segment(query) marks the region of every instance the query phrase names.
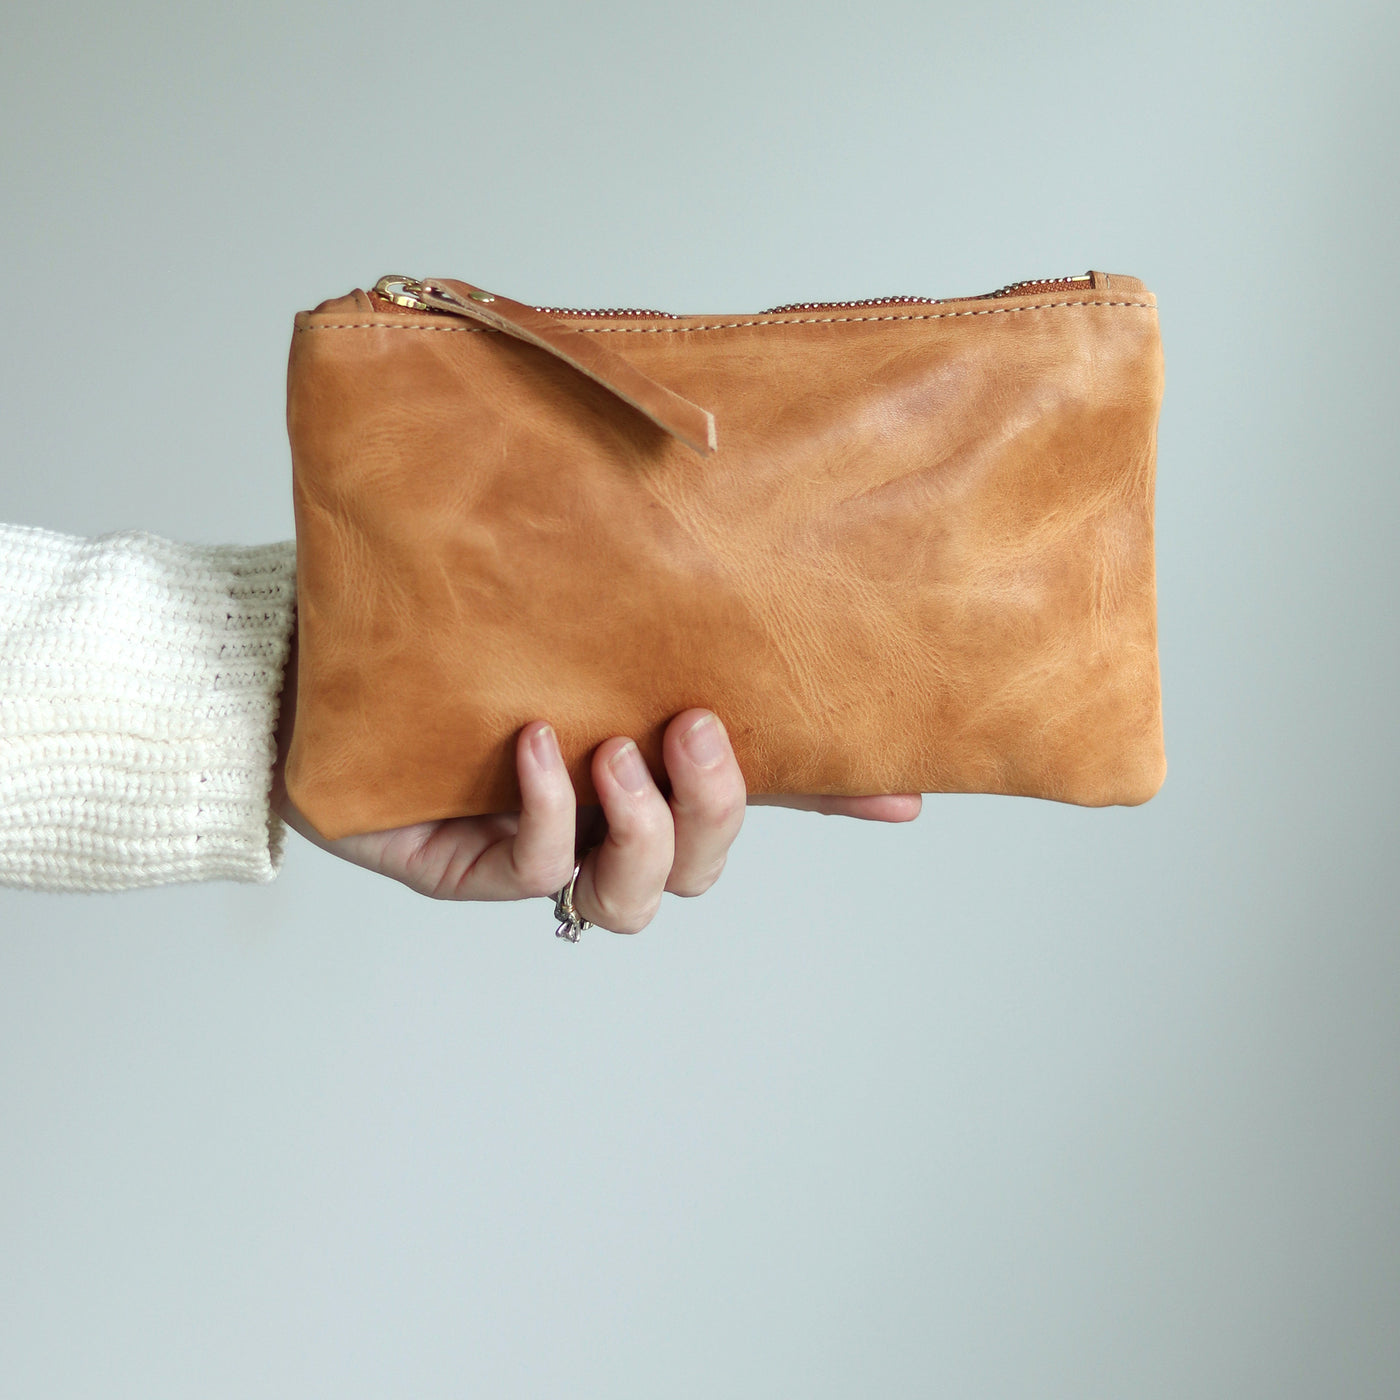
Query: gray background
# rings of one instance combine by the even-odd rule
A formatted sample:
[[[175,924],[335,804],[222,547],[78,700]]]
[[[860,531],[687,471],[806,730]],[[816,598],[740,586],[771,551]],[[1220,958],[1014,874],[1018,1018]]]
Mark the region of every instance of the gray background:
[[[103,897],[0,895],[0,1393],[19,1396],[589,1396],[1366,1397],[1400,1390],[1400,967],[1396,907],[1396,538],[1397,10],[1378,4],[418,5],[6,5],[0,56],[2,519],[91,534],[136,526],[186,540],[256,542],[292,534],[282,378],[292,312],[391,271],[464,276],[533,302],[737,311],[798,299],[971,292],[1095,267],[1142,276],[1160,298],[1168,380],[1159,441],[1159,589],[1169,780],[1149,806],[1096,812],[1008,798],[930,797],[918,822],[892,829],[766,808],[752,810],[723,880],[700,900],[669,899],[643,936],[556,943],[546,903],[440,906],[292,839],[284,875],[269,887],[206,884]]]

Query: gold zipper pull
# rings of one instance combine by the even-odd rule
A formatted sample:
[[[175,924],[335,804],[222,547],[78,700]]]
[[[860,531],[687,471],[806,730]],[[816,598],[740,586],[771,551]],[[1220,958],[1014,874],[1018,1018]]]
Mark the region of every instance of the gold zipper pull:
[[[441,310],[456,314],[461,311],[460,300],[437,284],[397,274],[391,274],[380,278],[373,289],[376,294],[397,305],[416,311]],[[467,295],[471,300],[484,305],[497,301],[496,295],[475,288],[468,288]]]
[[[374,293],[396,305],[418,311],[429,310],[428,303],[421,298],[421,284],[418,279],[402,275],[391,274],[382,277],[377,281],[373,289]]]

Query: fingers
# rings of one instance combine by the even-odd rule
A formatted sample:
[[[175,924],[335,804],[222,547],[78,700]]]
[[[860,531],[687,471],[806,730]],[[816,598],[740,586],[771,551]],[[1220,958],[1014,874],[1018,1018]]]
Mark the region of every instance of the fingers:
[[[657,788],[633,740],[618,736],[597,747],[591,765],[601,807],[580,809],[553,729],[541,720],[525,726],[517,737],[516,762],[522,801],[521,812],[452,819],[331,840],[322,839],[289,801],[282,804],[285,821],[317,844],[346,859],[394,878],[425,894],[442,899],[510,900],[555,894],[572,876],[577,850],[602,841],[584,857],[574,893],[575,907],[589,922],[620,933],[636,933],[652,920],[666,891],[687,897],[704,892],[718,879],[749,804],[781,806],[885,822],[907,822],[920,814],[921,794],[856,795],[746,794],[744,779],[722,724],[710,711],[694,708],[674,717],[663,736],[663,759],[670,782],[670,802]]]
[[[852,796],[809,794],[762,794],[748,797],[748,805],[776,806],[875,821],[894,823],[911,821],[920,815],[923,795],[913,793]]]
[[[510,900],[556,893],[571,877],[574,864],[575,795],[552,727],[542,721],[525,726],[517,737],[516,764],[522,800],[521,813],[443,822],[415,854],[414,886],[443,899]]]
[[[744,819],[746,794],[743,778],[720,720],[709,711],[693,708],[673,718],[663,738],[663,757],[672,788],[670,803],[661,795],[633,741],[615,737],[600,747],[594,759],[593,775],[608,827],[603,843],[584,860],[575,892],[575,904],[582,916],[603,927],[627,933],[640,931],[654,916],[665,891],[691,897],[707,890],[717,880]]]
[[[665,890],[683,896],[696,896],[708,890],[718,878],[743,821],[746,808],[746,785],[721,721],[710,710],[694,709],[682,712],[670,722],[663,740],[663,753],[672,788],[671,807],[674,824],[675,856]]]
[[[634,741],[616,736],[599,745],[592,762],[592,776],[609,829],[602,843],[583,858],[573,902],[581,917],[617,933],[636,933],[648,924],[657,912],[674,859],[675,835],[670,808],[654,782]]]
[[[573,873],[576,799],[553,727],[543,722],[526,726],[518,741],[517,766],[523,798],[519,828],[510,849],[509,864],[514,883],[522,895],[548,894],[556,891],[567,882]]]

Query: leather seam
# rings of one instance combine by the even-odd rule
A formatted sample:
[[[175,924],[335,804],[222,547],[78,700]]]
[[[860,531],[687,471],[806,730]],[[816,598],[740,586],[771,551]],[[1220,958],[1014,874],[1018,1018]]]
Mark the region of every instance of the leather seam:
[[[1017,307],[1004,307],[940,313],[813,317],[755,320],[685,326],[608,326],[600,327],[566,326],[568,330],[582,334],[619,333],[683,333],[764,326],[868,322],[921,321],[1024,312],[1078,306],[1111,307],[1134,307],[1156,311],[1154,303],[1134,301],[1064,301]],[[383,322],[366,323],[337,323],[294,327],[295,332],[344,329],[379,329],[449,333],[503,333],[486,327],[405,325]]]

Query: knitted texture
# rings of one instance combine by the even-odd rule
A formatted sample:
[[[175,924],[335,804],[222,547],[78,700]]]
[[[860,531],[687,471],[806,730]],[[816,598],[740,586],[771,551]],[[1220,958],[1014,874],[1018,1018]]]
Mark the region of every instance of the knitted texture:
[[[270,881],[282,865],[285,828],[269,804],[278,709],[294,614],[296,549],[292,541],[254,547],[185,545],[136,530],[83,539],[32,527],[0,525],[0,884],[47,890],[103,891],[198,880]]]

